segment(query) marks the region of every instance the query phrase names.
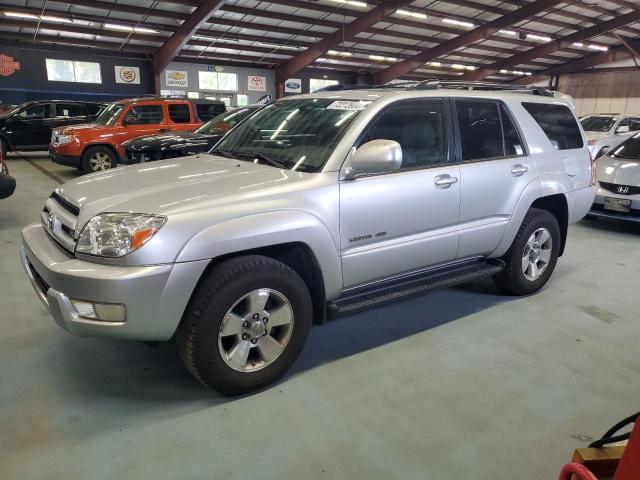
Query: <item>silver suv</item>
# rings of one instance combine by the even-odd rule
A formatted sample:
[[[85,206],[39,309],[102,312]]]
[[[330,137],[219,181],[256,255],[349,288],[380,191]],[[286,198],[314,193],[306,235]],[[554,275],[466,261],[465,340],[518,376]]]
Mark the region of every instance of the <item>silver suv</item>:
[[[491,86],[424,82],[411,87],[322,93],[288,97],[260,110],[230,132],[207,154],[132,166],[78,178],[58,188],[46,202],[40,222],[23,229],[22,260],[34,288],[58,324],[77,336],[106,336],[148,341],[176,339],[184,363],[199,381],[229,395],[247,392],[269,385],[286,372],[301,351],[313,321],[323,322],[327,315],[348,312],[490,275],[508,294],[528,295],[545,286],[565,245],[568,226],[584,217],[594,200],[589,153],[577,120],[568,104],[540,90],[498,90]]]

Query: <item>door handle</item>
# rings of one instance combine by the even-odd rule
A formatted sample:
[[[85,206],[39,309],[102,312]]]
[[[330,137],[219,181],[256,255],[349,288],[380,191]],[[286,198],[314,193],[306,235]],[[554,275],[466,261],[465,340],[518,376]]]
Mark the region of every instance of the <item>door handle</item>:
[[[448,188],[453,184],[457,183],[458,182],[458,178],[457,177],[453,177],[447,174],[443,174],[445,175],[440,175],[435,177],[434,182],[436,187],[439,188],[443,189]]]
[[[517,164],[512,166],[511,171],[512,175],[518,177],[516,176],[521,176],[525,174],[529,169],[529,165]]]

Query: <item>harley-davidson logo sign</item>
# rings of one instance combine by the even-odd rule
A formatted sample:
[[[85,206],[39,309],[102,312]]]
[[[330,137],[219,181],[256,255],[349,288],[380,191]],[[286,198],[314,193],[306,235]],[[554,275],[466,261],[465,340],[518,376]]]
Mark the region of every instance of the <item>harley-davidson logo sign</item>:
[[[8,56],[0,53],[0,75],[7,77],[11,75],[20,69],[20,62],[14,60],[14,58]]]

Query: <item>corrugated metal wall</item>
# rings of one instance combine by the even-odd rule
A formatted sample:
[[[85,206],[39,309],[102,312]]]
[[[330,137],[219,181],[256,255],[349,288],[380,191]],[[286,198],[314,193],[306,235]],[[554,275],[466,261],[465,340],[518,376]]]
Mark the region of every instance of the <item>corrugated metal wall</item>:
[[[574,98],[579,116],[594,113],[629,113],[640,114],[640,70],[616,71],[618,72],[587,73],[560,76],[559,90],[570,95]]]

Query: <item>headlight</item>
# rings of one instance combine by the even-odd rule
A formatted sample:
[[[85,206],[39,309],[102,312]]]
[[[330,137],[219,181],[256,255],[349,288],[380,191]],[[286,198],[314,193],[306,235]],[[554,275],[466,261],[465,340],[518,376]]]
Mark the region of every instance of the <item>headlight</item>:
[[[71,135],[57,135],[56,137],[55,135],[53,141],[54,145],[59,146],[65,145],[72,142],[74,137]]]
[[[81,231],[76,247],[76,252],[91,255],[107,257],[122,257],[136,250],[146,243],[166,222],[166,217],[139,214],[117,213],[99,214],[92,218]]]

